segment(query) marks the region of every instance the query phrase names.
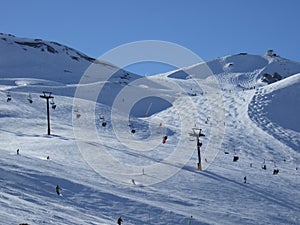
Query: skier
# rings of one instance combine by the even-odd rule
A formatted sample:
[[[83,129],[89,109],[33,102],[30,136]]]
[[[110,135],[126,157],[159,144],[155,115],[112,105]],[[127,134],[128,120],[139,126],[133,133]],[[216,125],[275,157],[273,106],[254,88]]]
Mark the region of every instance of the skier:
[[[135,185],[136,185],[135,181],[136,180],[132,179],[132,183]]]
[[[162,143],[165,144],[168,138],[169,137],[165,136],[164,135]]]
[[[57,185],[56,187],[56,191],[57,195],[61,195],[60,192],[61,188]]]
[[[247,179],[245,175],[244,180],[244,182],[245,184]]]
[[[121,217],[119,217],[117,221],[117,224],[120,225],[121,225],[123,221]]]
[[[17,149],[17,155],[19,155],[19,149]]]

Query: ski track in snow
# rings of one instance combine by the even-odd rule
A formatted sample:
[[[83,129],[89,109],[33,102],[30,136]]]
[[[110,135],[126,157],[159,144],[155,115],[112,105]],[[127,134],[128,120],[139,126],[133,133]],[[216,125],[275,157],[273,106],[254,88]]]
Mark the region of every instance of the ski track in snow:
[[[300,147],[300,141],[299,143],[300,138],[299,133],[293,131],[288,129],[285,129],[279,125],[271,121],[268,117],[268,112],[263,109],[268,105],[271,100],[271,96],[269,95],[264,94],[264,88],[259,88],[256,92],[249,106],[249,114],[252,120],[256,122],[261,129],[266,130],[269,134],[274,136],[276,139],[280,140],[287,145],[294,149],[299,149]]]

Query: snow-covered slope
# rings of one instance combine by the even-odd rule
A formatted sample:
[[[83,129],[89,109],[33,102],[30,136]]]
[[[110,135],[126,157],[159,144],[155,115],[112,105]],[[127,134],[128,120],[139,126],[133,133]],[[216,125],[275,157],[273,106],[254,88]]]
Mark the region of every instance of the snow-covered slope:
[[[98,82],[92,79],[88,83],[77,85],[79,79],[90,62],[90,58],[62,45],[39,40],[21,39],[1,34],[0,45],[1,68],[0,91],[0,219],[2,224],[107,224],[116,224],[117,217],[122,216],[125,224],[193,224],[299,224],[300,175],[299,136],[300,131],[299,114],[299,80],[300,64],[279,57],[242,54],[227,56],[211,61],[207,64],[217,79],[218,86],[212,85],[207,68],[200,64],[179,70],[142,79],[138,76],[121,70],[108,81]],[[118,182],[103,176],[104,172],[116,172],[114,163],[101,174],[86,157],[81,145],[97,149],[108,148],[111,154],[124,165],[124,170],[130,163],[146,169],[128,175],[121,169],[114,175]],[[76,88],[83,86],[90,90],[97,84],[101,89],[92,117],[84,106],[93,105],[87,97],[82,106],[73,98]],[[145,93],[160,93],[160,98],[152,96],[142,99],[130,110],[130,118],[121,111],[121,104],[126,105],[129,99],[125,95],[115,107],[119,92],[127,88],[141,96]],[[158,170],[156,174],[147,168],[173,154],[178,145],[182,146],[184,152],[192,152],[188,161],[183,164],[168,161],[165,165],[166,171]],[[45,100],[38,96],[45,90],[53,92],[56,109],[50,108],[52,135],[46,135],[46,117]],[[200,172],[196,168],[197,161],[196,140],[188,134],[195,125],[207,136],[201,138],[202,163],[206,170]],[[265,73],[272,74],[278,72],[283,79],[269,85],[260,80]],[[175,169],[176,173],[169,178],[151,185],[146,184]],[[215,156],[211,155],[213,143],[219,141],[223,143]],[[112,68],[100,62],[103,73]],[[62,196],[57,196],[55,186],[60,184]],[[87,125],[95,121],[96,133]],[[168,136],[166,144],[161,144],[164,134]],[[215,116],[217,111],[224,113],[224,118]],[[97,150],[92,157],[97,163],[98,154]],[[171,85],[182,87],[177,90],[172,89]],[[239,157],[238,162],[233,162],[234,155]],[[279,169],[278,175],[273,175],[274,169]],[[30,92],[32,103],[27,101]],[[146,151],[149,146],[154,146],[151,151]],[[77,137],[78,127],[82,136]],[[11,62],[13,58],[21,62]],[[266,170],[261,168],[266,164]]]
[[[64,84],[67,82],[72,84],[77,83],[86,69],[94,59],[91,58],[71,48],[55,42],[50,42],[39,39],[18,38],[12,35],[2,34],[1,32],[0,37],[0,50],[1,48],[0,73],[1,77],[10,78],[31,78],[44,79],[57,82]]]
[[[261,88],[256,92],[249,106],[249,112],[251,119],[257,123],[259,127],[277,138],[287,145],[293,147],[296,151],[300,151],[300,112],[300,100],[298,96],[300,92],[300,74],[296,74],[285,79]]]
[[[100,77],[109,71],[114,71],[114,75],[107,84],[109,89],[111,85],[116,86],[133,80],[139,78],[140,76],[132,74],[108,64],[94,59],[70,47],[54,42],[38,39],[20,38],[13,35],[0,33],[0,88],[6,88],[8,86],[16,91],[31,92],[51,91],[55,89],[56,94],[70,96],[74,96],[76,87],[85,72],[91,64],[96,65]],[[118,86],[111,89],[118,89]],[[5,85],[1,87],[2,83]]]

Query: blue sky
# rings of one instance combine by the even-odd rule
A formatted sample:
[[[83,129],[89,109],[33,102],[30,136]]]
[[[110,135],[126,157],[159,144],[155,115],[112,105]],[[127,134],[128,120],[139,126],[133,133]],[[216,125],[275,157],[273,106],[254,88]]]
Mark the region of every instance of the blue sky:
[[[145,1],[141,0],[109,0],[105,1],[97,0],[76,1],[72,0],[53,0],[49,1],[31,0],[7,0],[1,2],[0,22],[1,20],[0,32],[13,34],[20,37],[37,38],[61,43],[74,48],[92,57],[98,57],[107,51],[119,45],[135,41],[146,40],[160,40],[174,42],[191,50],[205,60],[213,59],[218,57],[241,52],[246,52],[254,54],[264,54],[267,49],[273,49],[278,55],[300,62],[300,1],[296,0],[191,0],[178,1],[158,0]],[[142,73],[152,73],[160,69],[150,64]]]

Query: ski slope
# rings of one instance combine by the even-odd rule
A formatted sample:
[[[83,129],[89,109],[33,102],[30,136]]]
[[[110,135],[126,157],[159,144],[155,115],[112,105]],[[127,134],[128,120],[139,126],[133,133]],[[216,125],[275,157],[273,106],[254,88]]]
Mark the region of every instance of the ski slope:
[[[202,63],[174,71],[144,78],[137,82],[140,77],[121,70],[108,81],[92,81],[79,85],[80,74],[88,64],[73,59],[62,50],[64,46],[53,46],[59,56],[36,48],[24,50],[14,43],[16,37],[5,36],[6,40],[0,40],[0,49],[15,47],[14,53],[9,49],[12,58],[30,53],[27,60],[48,60],[43,69],[43,75],[31,72],[35,65],[14,62],[14,67],[2,61],[0,84],[0,172],[0,221],[4,224],[98,224],[116,224],[117,218],[122,216],[125,225],[149,224],[188,224],[190,216],[192,225],[213,224],[300,224],[300,198],[299,111],[300,64],[280,57],[241,54],[226,56],[206,62],[218,81],[218,87],[212,84]],[[159,93],[160,98],[154,97],[142,99],[130,112],[130,116],[122,111],[130,99],[125,95],[122,100],[118,94],[126,88],[141,96],[145,93]],[[50,107],[51,123],[51,135],[46,135],[46,102],[40,96],[44,90],[53,92],[56,109]],[[197,160],[196,139],[189,134],[196,125],[206,136],[199,138],[203,144],[201,148],[203,171],[197,170]],[[96,103],[88,99],[74,99],[77,87],[88,88],[82,90],[91,90],[96,87],[102,89]],[[260,77],[265,73],[278,72],[285,78],[270,85],[261,82]],[[100,160],[103,156],[99,149],[106,149],[118,162],[112,163]],[[56,71],[63,71],[69,61],[76,64],[72,76],[64,71],[55,78]],[[62,196],[58,196],[55,191],[56,184],[62,188]],[[107,65],[99,63],[103,71],[112,69]],[[52,72],[52,60],[60,61]],[[187,162],[170,156],[176,156],[187,157]],[[186,74],[202,74],[203,77],[190,77]],[[219,149],[212,149],[218,141],[222,144]],[[167,143],[162,144],[163,135],[168,135]],[[275,168],[280,170],[277,175],[272,175]],[[239,157],[238,162],[233,162],[234,155]],[[33,103],[28,103],[29,92]],[[12,101],[6,101],[9,93]],[[168,161],[168,157],[179,161]],[[261,169],[265,163],[266,170]],[[171,88],[178,85],[179,89]]]

